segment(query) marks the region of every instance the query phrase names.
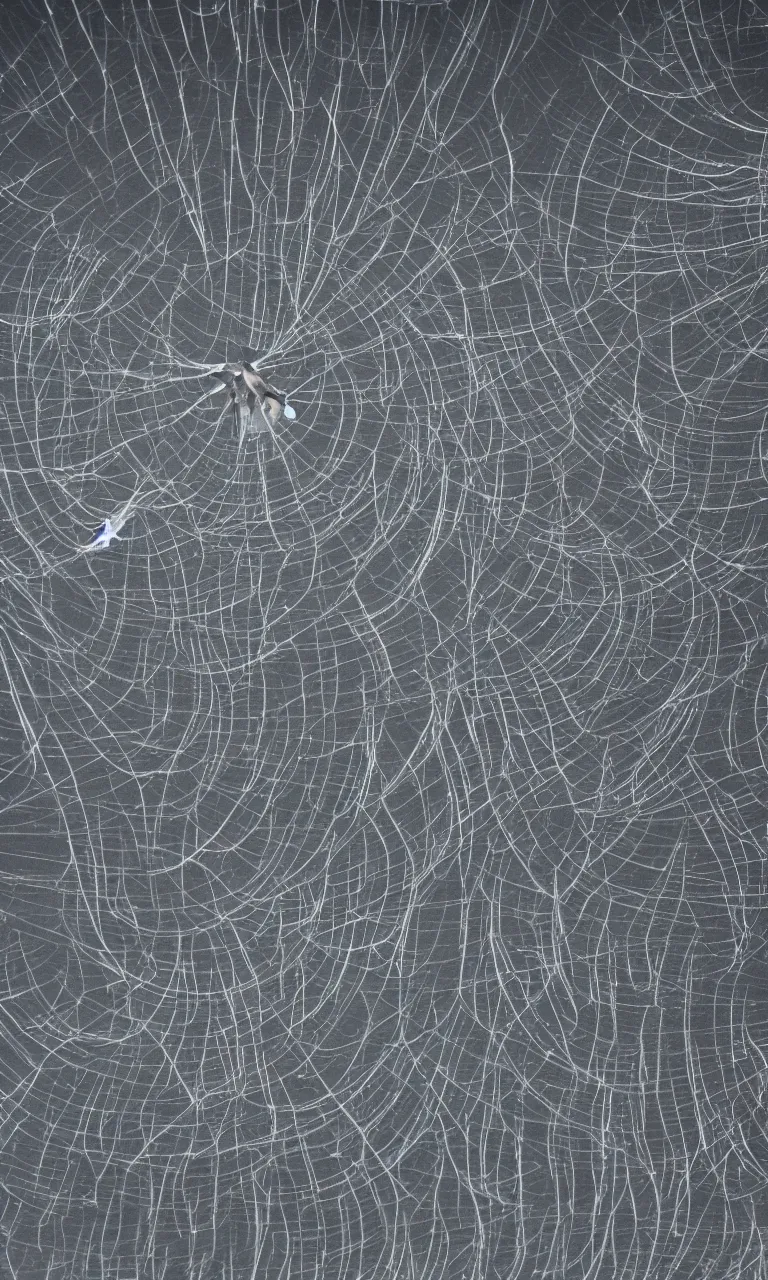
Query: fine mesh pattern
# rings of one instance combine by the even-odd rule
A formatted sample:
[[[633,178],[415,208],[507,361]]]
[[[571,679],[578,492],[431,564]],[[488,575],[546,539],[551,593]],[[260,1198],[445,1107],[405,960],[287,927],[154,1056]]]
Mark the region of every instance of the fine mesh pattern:
[[[764,927],[766,657],[765,246],[768,227],[768,18],[758,5],[493,3],[107,3],[49,0],[5,19],[2,60],[2,441],[0,573],[0,1074],[0,1273],[17,1280],[500,1280],[766,1277],[768,1024]],[[240,430],[219,370],[245,349],[297,412],[257,431]]]

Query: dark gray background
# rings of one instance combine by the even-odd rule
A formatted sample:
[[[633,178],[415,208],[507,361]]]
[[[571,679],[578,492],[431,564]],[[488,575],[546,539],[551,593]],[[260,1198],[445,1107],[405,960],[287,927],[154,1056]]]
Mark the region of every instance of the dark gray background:
[[[52,3],[19,5],[4,21],[2,88],[2,405],[0,967],[2,1263],[8,1277],[233,1280],[765,1276],[768,1212],[765,894],[766,556],[765,330],[768,217],[768,12],[757,4],[351,3]],[[222,392],[203,399],[208,369],[237,356],[246,343],[298,411],[272,438],[239,442]],[[130,508],[120,541],[97,553],[82,550],[102,520]]]

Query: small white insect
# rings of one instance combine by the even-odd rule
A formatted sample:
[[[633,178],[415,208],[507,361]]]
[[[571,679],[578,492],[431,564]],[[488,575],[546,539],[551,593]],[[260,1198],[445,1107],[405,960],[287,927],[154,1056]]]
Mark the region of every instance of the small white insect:
[[[108,547],[113,539],[121,540],[117,532],[109,519],[106,519],[94,535],[89,545],[90,548],[96,550]]]
[[[79,548],[81,552],[86,552],[108,548],[113,540],[122,540],[119,535],[121,530],[132,517],[139,506],[148,506],[170,487],[172,481],[158,486],[154,480],[148,477],[140,483],[136,491],[118,512],[105,519],[96,531],[89,542]],[[154,497],[148,497],[148,489],[155,489]]]

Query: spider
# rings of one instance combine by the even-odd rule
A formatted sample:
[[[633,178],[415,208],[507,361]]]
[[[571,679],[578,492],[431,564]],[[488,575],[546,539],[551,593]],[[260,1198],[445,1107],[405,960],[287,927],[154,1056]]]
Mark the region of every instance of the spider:
[[[243,348],[243,361],[238,365],[228,366],[210,375],[220,381],[227,387],[241,437],[245,434],[255,434],[274,427],[282,416],[291,421],[296,417],[295,411],[287,402],[286,397],[269,384],[255,368],[253,362],[254,353],[249,348]]]

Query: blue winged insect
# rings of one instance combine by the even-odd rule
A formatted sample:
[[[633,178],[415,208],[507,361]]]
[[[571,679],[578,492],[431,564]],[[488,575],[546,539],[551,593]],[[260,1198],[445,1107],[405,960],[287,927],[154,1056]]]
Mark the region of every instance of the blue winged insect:
[[[170,482],[158,486],[153,479],[147,478],[141,482],[135,492],[118,512],[105,519],[95,532],[90,541],[79,549],[85,552],[94,551],[108,548],[113,540],[121,540],[120,532],[133,515],[139,505],[147,505],[147,490],[151,488],[156,489],[156,497],[170,487]]]
[[[106,519],[93,536],[89,545],[90,548],[96,550],[108,547],[113,539],[120,540],[119,536],[112,523],[109,519]]]

